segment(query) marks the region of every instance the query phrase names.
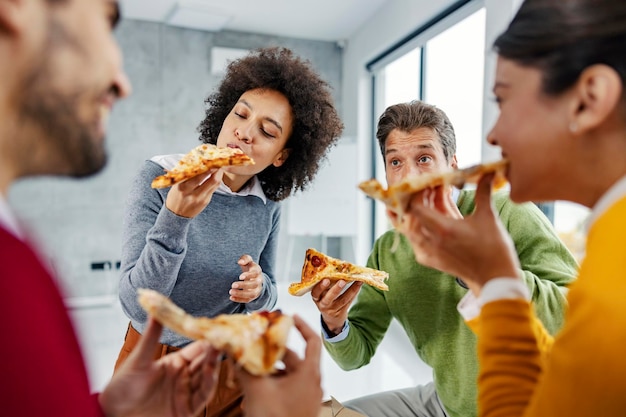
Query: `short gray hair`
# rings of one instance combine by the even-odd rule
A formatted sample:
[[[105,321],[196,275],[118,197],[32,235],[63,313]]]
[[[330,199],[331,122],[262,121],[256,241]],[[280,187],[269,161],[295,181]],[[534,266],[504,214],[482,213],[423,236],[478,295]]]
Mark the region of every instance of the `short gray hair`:
[[[385,157],[385,147],[388,136],[392,130],[397,129],[407,133],[419,128],[431,128],[438,136],[447,162],[450,162],[453,157],[456,153],[456,139],[453,127],[447,116],[443,111],[436,107],[418,100],[392,105],[387,108],[379,118],[376,135],[383,158]]]

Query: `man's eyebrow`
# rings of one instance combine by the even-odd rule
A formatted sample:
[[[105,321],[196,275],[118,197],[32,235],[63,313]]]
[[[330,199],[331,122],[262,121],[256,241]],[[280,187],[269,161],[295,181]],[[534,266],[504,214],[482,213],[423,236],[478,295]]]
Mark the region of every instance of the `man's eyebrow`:
[[[272,118],[268,117],[264,117],[264,121],[265,120],[275,125],[280,131],[282,134],[283,130],[282,125],[276,120]],[[253,108],[245,99],[241,99],[237,102],[243,104],[247,107],[252,110]]]
[[[425,149],[432,150],[436,149],[434,145],[430,143],[422,143],[416,146],[420,149]],[[385,148],[385,156],[386,156],[393,153],[397,153],[401,152],[397,149],[393,148]]]
[[[390,148],[386,147],[385,150],[385,155],[387,155],[391,153],[397,152],[397,150],[393,148]]]
[[[418,145],[418,148],[423,149],[435,149],[435,146],[433,144],[429,143],[422,143]]]

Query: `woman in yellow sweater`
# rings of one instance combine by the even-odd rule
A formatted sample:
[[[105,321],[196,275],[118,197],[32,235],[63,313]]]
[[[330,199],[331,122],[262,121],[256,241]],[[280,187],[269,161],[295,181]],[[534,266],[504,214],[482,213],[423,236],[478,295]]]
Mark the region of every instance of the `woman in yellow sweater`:
[[[479,409],[482,417],[538,416],[543,417],[626,416],[626,179],[626,0],[526,0],[507,29],[495,42],[495,49],[499,55],[493,91],[500,108],[500,115],[489,135],[489,142],[502,148],[502,156],[510,160],[508,175],[514,201],[569,200],[592,208],[586,251],[578,279],[570,288],[566,323],[553,342],[535,320],[526,289],[517,273],[518,261],[510,239],[494,213],[489,200],[491,178],[484,176],[478,187],[476,212],[464,219],[451,219],[442,214],[446,200],[438,189],[428,190],[413,200],[404,231],[411,241],[419,262],[461,277],[472,290],[459,305],[459,310],[478,334],[480,363],[479,390]]]

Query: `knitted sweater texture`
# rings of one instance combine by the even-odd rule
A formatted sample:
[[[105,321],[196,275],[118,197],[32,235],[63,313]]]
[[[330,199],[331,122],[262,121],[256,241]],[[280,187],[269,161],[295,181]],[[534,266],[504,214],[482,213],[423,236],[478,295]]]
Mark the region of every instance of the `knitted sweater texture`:
[[[435,386],[448,414],[452,417],[471,417],[477,415],[477,387],[478,365],[475,336],[457,311],[456,306],[467,290],[457,284],[453,276],[418,264],[408,240],[391,230],[376,240],[367,266],[389,272],[389,291],[385,292],[364,285],[349,313],[349,332],[347,338],[337,343],[324,342],[328,352],[343,369],[355,369],[368,364],[382,340],[393,318],[397,320],[404,329],[420,358],[432,367]],[[534,204],[517,205],[511,202],[504,191],[493,195],[493,203],[504,225],[512,237],[521,263],[524,279],[530,289],[535,309],[548,330],[554,333],[563,323],[565,300],[564,289],[574,278],[577,271],[577,263],[569,251],[558,238],[549,222]],[[465,190],[460,193],[457,204],[464,217],[474,210],[474,192]],[[395,251],[391,250],[395,239],[401,239]]]
[[[150,185],[153,178],[163,173],[163,168],[151,161],[147,161],[133,184],[128,198],[125,215],[119,293],[122,307],[135,329],[142,333],[145,326],[146,314],[137,301],[137,288],[148,288],[158,291],[169,297],[191,315],[213,317],[220,314],[240,313],[274,308],[277,298],[274,270],[280,217],[280,204],[269,200],[264,203],[262,199],[254,195],[243,196],[214,193],[208,206],[196,218],[187,218],[176,215],[164,206],[169,189],[152,189]],[[243,254],[248,254],[263,270],[264,285],[260,297],[246,305],[230,301],[229,292],[232,283],[238,281],[243,269],[236,262]],[[184,346],[189,340],[165,328],[160,343],[176,346]]]

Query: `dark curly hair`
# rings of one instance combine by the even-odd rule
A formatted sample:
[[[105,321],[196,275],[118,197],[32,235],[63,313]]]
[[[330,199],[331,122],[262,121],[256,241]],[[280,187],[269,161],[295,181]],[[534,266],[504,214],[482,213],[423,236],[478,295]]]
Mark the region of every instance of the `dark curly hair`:
[[[281,167],[271,165],[257,175],[267,197],[274,201],[281,201],[297,190],[302,191],[315,176],[323,159],[342,133],[343,125],[335,109],[330,91],[330,87],[312,68],[309,62],[294,55],[292,51],[286,48],[273,47],[255,50],[248,55],[229,64],[224,78],[217,90],[204,101],[207,106],[205,118],[198,127],[201,142],[215,144],[225,119],[243,93],[255,89],[268,89],[280,92],[289,100],[294,117],[294,123],[291,135],[285,146],[290,149],[289,157]]]

